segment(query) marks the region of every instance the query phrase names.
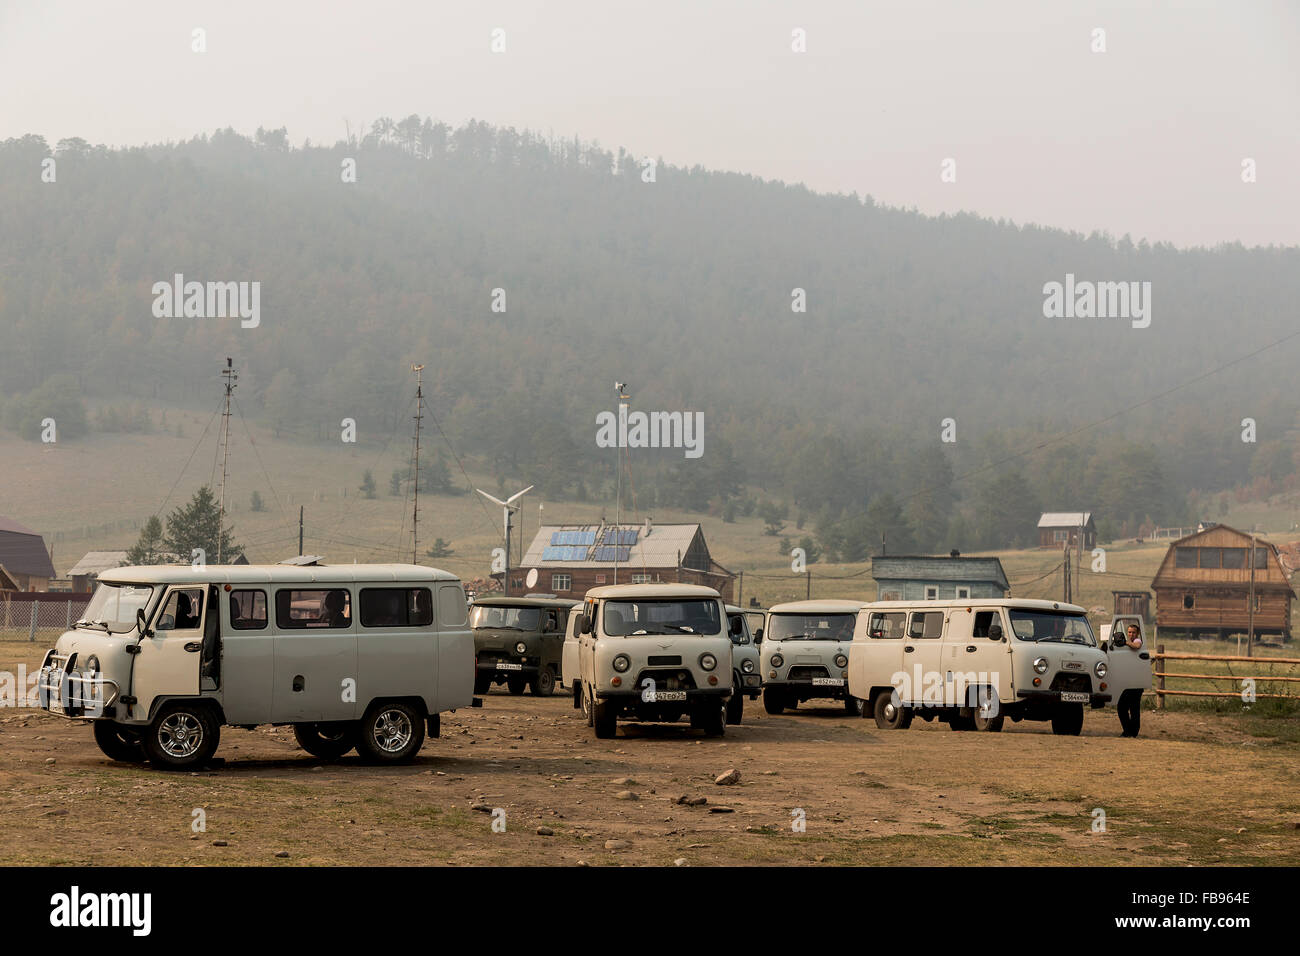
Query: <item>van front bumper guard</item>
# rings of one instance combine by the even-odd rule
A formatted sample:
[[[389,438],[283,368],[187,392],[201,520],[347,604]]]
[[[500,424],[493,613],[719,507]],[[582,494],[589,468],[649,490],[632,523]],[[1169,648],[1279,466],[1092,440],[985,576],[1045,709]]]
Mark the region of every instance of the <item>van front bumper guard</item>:
[[[116,682],[99,677],[90,672],[76,672],[77,651],[63,657],[52,650],[47,652],[38,675],[37,690],[37,702],[41,709],[54,715],[72,719],[96,719],[111,714],[113,706],[120,696],[120,690]]]

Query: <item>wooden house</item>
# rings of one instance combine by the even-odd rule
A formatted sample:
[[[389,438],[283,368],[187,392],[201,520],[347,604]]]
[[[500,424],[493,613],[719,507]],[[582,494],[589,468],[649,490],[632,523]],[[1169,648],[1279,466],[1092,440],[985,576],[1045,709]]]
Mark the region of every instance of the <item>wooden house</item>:
[[[1156,597],[1156,623],[1158,630],[1224,638],[1232,634],[1246,633],[1251,623],[1251,595],[1253,591],[1253,625],[1256,634],[1277,634],[1289,639],[1291,601],[1295,594],[1275,546],[1257,538],[1251,557],[1251,536],[1223,524],[1178,539],[1171,545],[1151,585]]]
[[[42,537],[34,531],[9,518],[0,516],[0,563],[9,578],[23,591],[46,591],[56,573]]]
[[[1040,547],[1050,547],[1060,550],[1066,546],[1077,547],[1078,537],[1082,530],[1084,550],[1090,551],[1096,546],[1097,534],[1092,512],[1048,512],[1041,514],[1037,527]]]

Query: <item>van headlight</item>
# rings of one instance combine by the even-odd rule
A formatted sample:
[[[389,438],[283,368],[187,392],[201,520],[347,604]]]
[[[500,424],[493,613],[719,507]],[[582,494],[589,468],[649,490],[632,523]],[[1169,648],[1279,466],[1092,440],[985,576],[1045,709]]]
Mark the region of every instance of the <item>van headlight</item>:
[[[783,656],[778,653],[774,653],[770,659],[770,663],[772,667],[779,668],[783,666],[784,662]]]
[[[717,665],[717,659],[713,654],[706,652],[700,656],[699,663],[702,669],[706,671],[713,671]]]
[[[97,655],[92,655],[87,660],[87,668],[92,673],[100,673],[101,671],[100,661]]]
[[[1032,665],[1035,672],[1042,675],[1048,668],[1048,660],[1044,657],[1038,657],[1033,661]]]
[[[527,645],[524,641],[519,641],[515,646],[515,650],[517,654],[524,655],[527,650]]]
[[[614,670],[621,673],[627,671],[630,666],[630,658],[625,654],[619,654],[613,659],[612,664]]]
[[[755,669],[755,665],[752,659],[747,658],[742,661],[741,668],[744,673],[748,674],[753,673]]]
[[[1094,665],[1094,670],[1098,678],[1105,678],[1108,671],[1107,663],[1103,661],[1099,661]]]
[[[848,664],[848,657],[841,653],[835,656],[834,661],[835,666],[839,668],[845,668]]]

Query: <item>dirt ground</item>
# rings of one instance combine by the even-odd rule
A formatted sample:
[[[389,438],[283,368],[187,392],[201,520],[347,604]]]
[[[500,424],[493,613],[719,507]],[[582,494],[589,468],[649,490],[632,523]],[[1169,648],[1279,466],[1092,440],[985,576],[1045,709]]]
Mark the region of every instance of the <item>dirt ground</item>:
[[[1204,713],[1145,711],[1140,739],[1123,739],[1113,710],[1089,713],[1081,738],[1055,737],[1047,724],[1009,723],[1002,734],[956,733],[918,720],[909,731],[880,732],[871,720],[846,717],[839,707],[810,704],[776,718],[747,701],[744,722],[720,739],[704,739],[685,725],[621,725],[617,740],[597,741],[567,697],[513,697],[496,687],[481,708],[443,715],[443,737],[428,741],[415,764],[397,768],[368,768],[353,755],[327,765],[297,749],[288,728],[222,729],[221,766],[199,773],[172,774],[111,762],[94,746],[89,727],[29,710],[0,710],[0,864],[223,864],[304,865],[361,864],[550,865],[904,864],[1295,865],[1300,859],[1300,747],[1293,720],[1263,721]],[[36,654],[0,644],[0,670],[35,664]],[[737,785],[715,785],[715,777],[732,768],[740,772]],[[1093,830],[1104,810],[1104,833]]]

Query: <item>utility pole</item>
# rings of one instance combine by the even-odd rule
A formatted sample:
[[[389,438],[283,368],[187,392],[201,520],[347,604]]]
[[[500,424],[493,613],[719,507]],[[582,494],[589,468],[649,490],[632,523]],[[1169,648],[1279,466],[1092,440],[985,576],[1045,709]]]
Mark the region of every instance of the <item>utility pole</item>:
[[[1251,536],[1249,590],[1248,603],[1248,616],[1247,657],[1253,656],[1254,627],[1255,583],[1256,553],[1256,538],[1253,531]]]
[[[1083,551],[1084,519],[1084,515],[1081,511],[1079,519],[1079,527],[1077,537],[1077,553],[1076,560],[1074,564],[1074,577],[1071,589],[1072,603],[1074,597],[1079,593],[1079,577],[1081,570]]]
[[[299,555],[301,556],[304,552],[304,506],[300,504],[299,534],[298,538],[299,544]]]
[[[811,600],[811,587],[812,573],[809,567],[806,571],[806,600]]]
[[[232,357],[226,357],[226,366],[221,373],[224,379],[225,401],[222,429],[222,473],[220,490],[219,519],[217,530],[217,547],[216,564],[221,565],[223,556],[224,514],[227,474],[230,410],[233,390],[236,386],[238,374],[233,370]]]
[[[413,519],[413,552],[412,564],[418,564],[418,523],[419,465],[420,433],[422,417],[422,370],[426,366],[413,364],[411,369],[417,375],[417,414],[414,418],[415,422],[414,455],[414,483],[413,498],[414,502]]]
[[[1072,603],[1071,586],[1071,555],[1068,541],[1064,549],[1063,601],[1068,604]]]

